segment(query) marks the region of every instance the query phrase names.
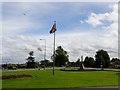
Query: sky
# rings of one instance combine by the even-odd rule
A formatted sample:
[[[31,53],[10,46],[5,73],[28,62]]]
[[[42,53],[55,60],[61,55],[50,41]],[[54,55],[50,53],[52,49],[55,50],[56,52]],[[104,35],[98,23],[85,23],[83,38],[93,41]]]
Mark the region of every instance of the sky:
[[[44,59],[44,57],[45,41],[46,39],[46,59],[47,59],[51,61],[51,56],[53,52],[53,34],[49,33],[55,20],[57,29],[56,34],[56,49],[58,46],[62,46],[64,50],[68,52],[70,62],[71,61],[75,61],[83,55],[84,59],[86,56],[93,57],[94,57],[97,51],[101,49],[106,50],[110,56],[110,58],[117,57],[118,57],[118,3],[112,2],[3,2],[0,6],[1,7],[2,5],[2,21],[0,18],[0,23],[2,23],[2,34],[0,38],[2,41],[2,52],[0,52],[0,56],[2,60],[2,63],[25,63],[27,58],[30,51],[34,51],[35,61],[40,61]],[[40,52],[38,49],[39,47],[41,50]],[[39,40],[41,39],[45,39],[45,40]]]

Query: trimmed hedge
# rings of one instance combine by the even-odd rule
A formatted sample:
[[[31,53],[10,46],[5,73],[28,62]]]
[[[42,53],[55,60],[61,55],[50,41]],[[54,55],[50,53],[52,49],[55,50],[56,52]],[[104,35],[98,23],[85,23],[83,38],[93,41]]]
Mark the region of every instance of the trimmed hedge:
[[[17,75],[6,75],[0,76],[0,79],[12,79],[17,78],[30,77],[34,77],[32,75],[26,74],[21,74]]]

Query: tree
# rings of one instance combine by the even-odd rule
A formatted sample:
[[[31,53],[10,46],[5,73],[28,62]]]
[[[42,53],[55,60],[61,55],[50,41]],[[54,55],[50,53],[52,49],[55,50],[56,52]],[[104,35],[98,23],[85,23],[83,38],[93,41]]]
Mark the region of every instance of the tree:
[[[29,61],[27,63],[27,68],[35,68],[36,67],[35,60],[34,53],[35,52],[31,51],[30,50],[28,58],[25,60]]]
[[[97,67],[101,67],[102,64],[102,67],[107,68],[109,66],[110,62],[110,58],[107,52],[107,51],[102,50],[98,50],[95,55],[95,66]]]
[[[111,62],[115,64],[116,65],[120,65],[120,59],[116,58],[112,58]]]
[[[95,63],[94,59],[91,57],[89,57],[87,56],[84,61],[84,66],[87,67],[94,67],[94,63]]]
[[[59,47],[58,45],[57,50],[55,50],[55,66],[60,66],[58,67],[63,66],[65,66],[67,64],[65,63],[69,61],[68,57],[69,57],[67,53],[67,51],[65,51],[60,45]],[[52,58],[54,56],[53,54]]]
[[[28,60],[28,62],[34,62],[35,60],[34,56],[33,58],[34,53],[35,52],[31,51],[29,53],[29,57],[25,60]]]
[[[45,67],[49,66],[53,66],[51,65],[52,63],[48,60],[44,60],[40,61],[41,65],[44,65]]]
[[[112,60],[110,62],[110,67],[115,68],[120,68],[120,59],[116,58],[112,58]]]
[[[76,66],[79,67],[80,67],[80,63],[81,64],[79,57],[78,60],[76,62]]]

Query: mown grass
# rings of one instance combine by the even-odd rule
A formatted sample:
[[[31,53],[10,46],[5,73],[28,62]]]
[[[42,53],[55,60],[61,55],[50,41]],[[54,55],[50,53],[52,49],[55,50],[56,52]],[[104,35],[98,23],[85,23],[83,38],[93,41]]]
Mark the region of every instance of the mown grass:
[[[12,79],[2,80],[2,88],[62,88],[79,87],[92,87],[96,86],[94,87],[101,86],[117,86],[118,84],[118,75],[116,73],[118,72],[106,71],[82,71],[72,72],[68,72],[57,70],[55,70],[55,74],[53,77],[52,72],[52,70],[28,70],[30,71],[25,71],[9,72],[3,72],[3,75],[16,74],[30,74],[34,76],[31,78],[22,78]]]

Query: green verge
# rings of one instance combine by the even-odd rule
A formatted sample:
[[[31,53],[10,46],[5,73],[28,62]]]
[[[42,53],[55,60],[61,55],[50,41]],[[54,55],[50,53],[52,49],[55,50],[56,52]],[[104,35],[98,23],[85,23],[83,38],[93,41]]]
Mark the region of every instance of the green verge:
[[[10,79],[2,80],[2,88],[63,88],[80,87],[89,87],[106,86],[117,86],[118,84],[118,77],[117,72],[107,71],[82,71],[72,72],[68,72],[57,70],[55,70],[55,74],[53,77],[52,72],[52,70],[28,70],[30,71],[25,71],[9,72],[3,72],[3,75],[18,74],[30,74],[34,76],[31,78],[24,78]]]

